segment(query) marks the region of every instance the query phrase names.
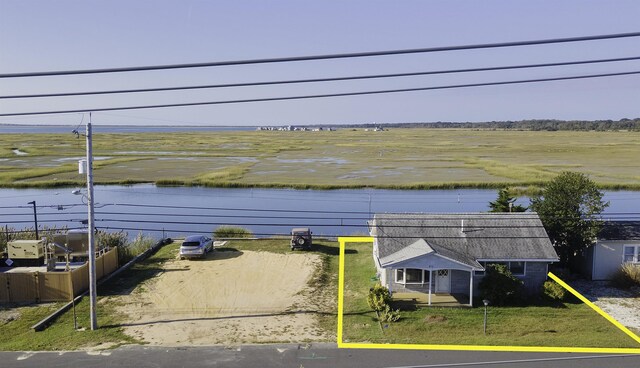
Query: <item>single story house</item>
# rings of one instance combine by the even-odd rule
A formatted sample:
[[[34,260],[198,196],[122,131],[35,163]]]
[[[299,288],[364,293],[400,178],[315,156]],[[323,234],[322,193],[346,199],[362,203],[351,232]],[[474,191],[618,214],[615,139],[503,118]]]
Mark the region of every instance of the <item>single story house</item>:
[[[593,280],[610,280],[612,276],[620,267],[624,263],[630,263],[640,265],[640,221],[606,221],[603,226],[595,243],[587,249],[585,256],[585,264],[586,274]]]
[[[431,305],[432,294],[463,294],[471,307],[475,296],[479,296],[478,286],[488,264],[505,264],[514,275],[523,280],[525,289],[530,294],[539,293],[548,273],[548,265],[559,260],[537,213],[520,213],[412,214],[375,214],[370,224],[370,232],[374,238],[373,257],[381,283],[393,293],[405,293],[409,292],[428,293],[428,304]]]

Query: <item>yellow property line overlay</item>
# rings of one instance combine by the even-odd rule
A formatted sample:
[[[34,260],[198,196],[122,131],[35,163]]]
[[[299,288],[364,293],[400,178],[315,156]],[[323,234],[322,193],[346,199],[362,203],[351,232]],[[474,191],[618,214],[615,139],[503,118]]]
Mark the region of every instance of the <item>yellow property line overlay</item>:
[[[359,343],[353,343],[343,342],[344,287],[345,282],[344,273],[345,243],[373,243],[373,237],[339,237],[339,267],[338,310],[337,343],[339,348],[368,349],[426,350],[485,351],[526,352],[578,353],[583,353],[640,354],[640,348],[615,348],[538,346],[503,346],[467,345],[411,344]],[[636,341],[640,344],[640,338],[617,321],[592,303],[582,295],[551,273],[547,275],[558,283]]]

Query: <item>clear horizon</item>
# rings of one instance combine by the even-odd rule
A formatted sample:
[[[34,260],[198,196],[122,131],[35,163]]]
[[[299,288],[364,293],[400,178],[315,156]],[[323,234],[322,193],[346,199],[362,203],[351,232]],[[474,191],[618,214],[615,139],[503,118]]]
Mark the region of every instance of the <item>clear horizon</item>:
[[[19,1],[0,0],[0,73],[119,67],[375,51],[490,43],[636,32],[640,1],[542,1],[531,3],[502,0],[472,1],[330,1],[322,2],[286,0],[269,2],[242,0],[231,2],[173,1]],[[93,113],[92,122],[99,125],[266,126],[364,124],[369,123],[515,121],[537,119],[574,120],[614,120],[640,118],[639,92],[640,74],[618,77],[361,96]],[[640,56],[633,53],[640,49],[640,37],[559,44],[350,59],[97,75],[2,79],[0,95],[140,88],[318,78],[544,63]],[[634,71],[640,69],[640,60],[613,63],[355,81],[135,94],[0,100],[0,112],[14,112],[245,99],[433,86]],[[77,125],[88,120],[88,114],[72,113],[67,115],[0,117],[0,124]]]

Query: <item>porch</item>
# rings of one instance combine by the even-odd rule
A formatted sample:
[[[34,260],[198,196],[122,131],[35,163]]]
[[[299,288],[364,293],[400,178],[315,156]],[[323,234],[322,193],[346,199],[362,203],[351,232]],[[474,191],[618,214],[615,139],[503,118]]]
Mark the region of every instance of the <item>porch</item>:
[[[465,303],[472,307],[474,291],[474,272],[483,269],[477,261],[463,257],[456,253],[446,256],[435,251],[423,238],[417,242],[379,260],[379,269],[381,269],[381,280],[383,285],[387,286],[393,295],[399,298],[409,298],[409,301],[431,306],[436,302],[447,304],[458,305]]]
[[[430,306],[435,307],[470,307],[469,296],[461,293],[432,293],[429,299],[429,293],[417,292],[396,292],[392,294],[392,301],[394,305],[399,308],[416,307],[426,307]]]

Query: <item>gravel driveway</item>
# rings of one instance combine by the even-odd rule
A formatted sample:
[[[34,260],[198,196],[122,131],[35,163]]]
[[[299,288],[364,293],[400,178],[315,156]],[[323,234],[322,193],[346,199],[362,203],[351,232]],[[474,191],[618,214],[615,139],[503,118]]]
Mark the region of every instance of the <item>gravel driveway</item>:
[[[625,326],[634,329],[636,333],[640,333],[640,288],[636,288],[629,290],[623,290],[610,286],[607,281],[587,281],[582,280],[571,282],[571,286],[619,322]]]

